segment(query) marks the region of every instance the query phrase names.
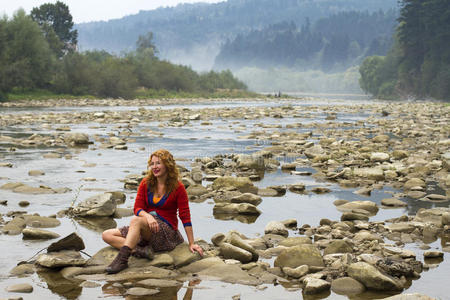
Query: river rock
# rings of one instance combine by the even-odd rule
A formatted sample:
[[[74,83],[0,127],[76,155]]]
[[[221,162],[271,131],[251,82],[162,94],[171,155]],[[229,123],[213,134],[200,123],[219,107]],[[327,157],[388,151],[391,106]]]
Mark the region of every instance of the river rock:
[[[426,251],[423,254],[425,259],[426,258],[442,258],[444,255],[444,253],[440,251]]]
[[[238,168],[243,169],[247,169],[264,170],[265,166],[264,161],[264,157],[261,155],[254,154],[254,155],[253,155],[242,154],[238,155],[236,160],[237,166]]]
[[[49,268],[59,268],[69,266],[82,266],[87,262],[83,259],[78,251],[70,250],[63,250],[63,251],[47,253],[45,254],[41,254],[37,257],[36,262],[38,265]]]
[[[279,242],[279,245],[282,246],[287,247],[291,247],[306,244],[312,244],[312,240],[308,237],[304,236],[296,236],[294,237],[288,237],[285,239]]]
[[[25,264],[21,264],[15,267],[9,272],[10,276],[23,277],[27,275],[34,274],[35,272],[35,265],[30,263],[23,263]]]
[[[350,277],[342,277],[336,279],[331,282],[331,289],[334,293],[342,295],[354,295],[363,293],[365,290],[365,286],[358,281]]]
[[[312,277],[308,277],[303,280],[304,285],[303,292],[308,295],[312,294],[316,294],[330,289],[330,283],[324,280]]]
[[[316,267],[324,267],[324,262],[322,256],[319,250],[313,245],[308,245],[304,244],[288,248],[282,251],[275,260],[274,265],[276,267],[287,267],[296,268],[302,265],[306,265]]]
[[[181,243],[183,244],[178,245],[175,249],[167,253],[173,258],[174,266],[177,268],[187,265],[191,263],[200,259],[201,258],[199,254],[197,252],[193,253],[189,250],[189,245],[185,243]]]
[[[404,186],[403,186],[405,190],[411,190],[412,188],[419,187],[425,188],[426,187],[426,183],[421,179],[417,178],[413,178],[411,179],[410,179],[406,182],[405,182]]]
[[[204,186],[203,186],[199,184],[194,184],[196,185],[190,185],[186,190],[187,194],[190,196],[201,196],[209,192],[208,191]]]
[[[337,207],[338,210],[343,212],[357,210],[355,209],[360,209],[364,210],[368,212],[372,215],[376,215],[379,209],[375,202],[369,201],[351,201],[353,202],[348,202],[338,206]]]
[[[239,247],[233,245],[225,242],[224,242],[220,244],[220,254],[226,259],[235,259],[241,262],[242,263],[248,263],[252,261],[252,253]]]
[[[373,167],[375,168],[357,168],[353,170],[353,174],[358,177],[359,177],[380,181],[385,179],[384,170],[378,167]]]
[[[28,173],[29,176],[40,176],[45,175],[45,172],[44,172],[40,170],[30,170]]]
[[[373,152],[375,153],[371,153],[370,158],[371,161],[374,162],[384,162],[389,160],[390,158],[389,154],[381,152]]]
[[[102,217],[115,215],[114,214],[116,208],[116,204],[111,193],[105,193],[101,194],[95,195],[86,199],[79,204],[73,209],[73,213],[78,216],[83,217]]]
[[[407,203],[398,199],[394,198],[384,198],[386,199],[382,199],[381,204],[385,206],[392,207],[404,207],[408,205]]]
[[[304,152],[304,153],[309,159],[313,159],[321,155],[325,154],[325,150],[319,145],[315,145],[311,147],[306,149]]]
[[[52,243],[47,249],[48,252],[55,252],[63,250],[72,250],[79,251],[85,249],[85,247],[84,243],[82,239],[77,233],[74,232],[56,242]]]
[[[16,216],[18,217],[15,217],[5,225],[1,228],[2,233],[10,235],[16,235],[21,234],[22,230],[26,227],[26,223],[25,219],[21,216]]]
[[[82,133],[76,133],[68,132],[64,134],[63,138],[65,143],[72,146],[83,145],[89,144],[90,143],[88,134]]]
[[[286,267],[282,268],[283,273],[284,273],[290,277],[295,278],[297,279],[302,277],[307,274],[308,274],[309,270],[309,268],[307,265],[303,265],[296,268]]]
[[[212,185],[213,189],[218,190],[224,190],[232,188],[236,189],[242,193],[246,193],[248,192],[256,194],[258,190],[258,188],[254,186],[251,180],[247,177],[240,177],[225,176],[217,178]]]
[[[440,207],[435,207],[437,208],[426,209],[424,208],[420,208],[417,212],[415,218],[414,216],[414,221],[422,222],[427,223],[431,223],[439,227],[440,227],[446,222],[447,222],[445,218],[446,218],[447,215],[444,216],[445,213],[450,213],[450,208]],[[443,223],[443,218],[444,218],[444,222]]]
[[[55,192],[54,190],[48,187],[41,186],[39,187],[33,187],[25,184],[21,184],[13,189],[13,192],[17,193],[28,194],[36,195],[39,194],[54,194]]]
[[[233,214],[254,215],[260,215],[261,211],[255,206],[251,204],[247,203],[216,203],[213,209],[213,214]]]
[[[45,240],[57,238],[60,236],[59,234],[49,231],[41,229],[31,228],[26,228],[22,230],[23,238],[23,239],[40,240]]]
[[[254,247],[245,240],[240,237],[239,235],[235,234],[231,234],[228,240],[231,245],[244,249],[252,254],[252,261],[257,261],[259,257],[258,253],[257,252]]]
[[[375,267],[367,263],[363,262],[359,262],[348,265],[347,272],[350,277],[362,283],[366,287],[371,289],[383,291],[392,290],[402,290],[403,288],[400,282],[396,279],[388,275],[382,273]]]
[[[266,225],[264,230],[265,234],[274,234],[283,236],[287,237],[289,233],[284,224],[280,222],[276,221],[271,221]]]
[[[51,228],[59,226],[61,223],[58,219],[50,217],[41,216],[33,215],[26,215],[22,216],[24,217],[27,227],[28,226],[36,228]]]
[[[324,250],[323,255],[325,255],[337,253],[351,253],[353,252],[353,248],[346,241],[342,240],[333,240]]]
[[[15,284],[7,287],[7,292],[18,293],[32,293],[33,291],[33,286],[27,283],[22,283],[20,284]]]
[[[262,198],[260,196],[250,193],[245,193],[231,198],[231,202],[234,203],[249,203],[255,206],[257,206],[262,202]]]

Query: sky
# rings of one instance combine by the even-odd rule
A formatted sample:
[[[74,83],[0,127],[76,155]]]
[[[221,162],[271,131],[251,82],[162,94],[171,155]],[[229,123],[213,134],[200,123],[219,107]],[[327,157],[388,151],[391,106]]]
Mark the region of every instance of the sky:
[[[213,3],[222,2],[226,0],[59,0],[67,5],[75,23],[79,23],[93,21],[102,21],[120,18],[129,15],[138,13],[141,10],[151,10],[159,7],[174,6],[181,3],[189,3],[202,2]],[[9,18],[20,8],[24,9],[27,14],[35,7],[38,7],[45,3],[56,3],[56,0],[0,0],[0,16],[6,14]]]

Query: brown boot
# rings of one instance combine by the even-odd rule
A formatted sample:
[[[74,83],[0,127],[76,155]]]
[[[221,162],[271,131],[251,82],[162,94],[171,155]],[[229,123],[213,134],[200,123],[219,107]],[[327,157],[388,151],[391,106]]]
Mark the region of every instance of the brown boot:
[[[150,248],[152,247],[148,245],[146,246],[136,246],[134,250],[131,255],[138,258],[146,258],[152,260],[154,257],[154,253],[152,248]]]
[[[106,269],[107,274],[114,274],[119,272],[127,268],[128,266],[128,259],[131,253],[131,249],[127,246],[123,246],[120,250],[118,254],[112,262]]]

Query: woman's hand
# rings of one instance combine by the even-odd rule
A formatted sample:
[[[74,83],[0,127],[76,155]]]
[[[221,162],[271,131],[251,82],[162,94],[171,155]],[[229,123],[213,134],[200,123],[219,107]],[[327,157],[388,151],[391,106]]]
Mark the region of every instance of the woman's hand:
[[[147,214],[146,217],[147,223],[149,227],[151,232],[158,232],[159,230],[159,226],[156,220],[151,214]]]
[[[191,244],[190,243],[189,248],[192,253],[197,252],[201,255],[199,256],[203,256],[203,250],[199,245],[195,244]]]

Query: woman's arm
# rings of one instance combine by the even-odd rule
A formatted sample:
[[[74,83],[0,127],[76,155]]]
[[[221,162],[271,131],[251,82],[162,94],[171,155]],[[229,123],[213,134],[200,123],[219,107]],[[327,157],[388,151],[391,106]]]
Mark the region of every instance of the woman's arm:
[[[188,239],[189,247],[190,250],[193,254],[195,251],[198,252],[202,257],[203,255],[203,249],[198,245],[194,243],[194,238],[192,226],[185,226],[184,228]]]

